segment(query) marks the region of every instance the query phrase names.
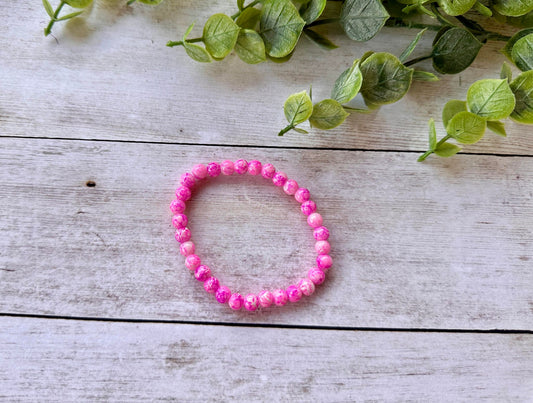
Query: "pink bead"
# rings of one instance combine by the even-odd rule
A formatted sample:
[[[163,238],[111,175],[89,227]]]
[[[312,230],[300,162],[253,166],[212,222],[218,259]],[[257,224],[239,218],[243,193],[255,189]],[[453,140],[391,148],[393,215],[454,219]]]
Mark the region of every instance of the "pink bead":
[[[195,246],[193,242],[192,241],[188,241],[183,243],[180,245],[180,253],[184,256],[186,257],[192,254],[194,254],[195,250]]]
[[[320,256],[319,254],[316,260],[318,268],[322,269],[325,273],[332,265],[332,259],[330,255],[325,254],[321,254]]]
[[[315,213],[310,214],[307,219],[307,222],[311,227],[316,228],[321,226],[323,222],[322,216],[318,213],[315,212]]]
[[[302,297],[302,292],[296,285],[292,285],[287,288],[287,295],[290,302],[298,302]]]
[[[175,214],[172,219],[172,223],[175,228],[181,228],[186,227],[188,223],[188,219],[186,215],[184,214]]]
[[[260,162],[256,160],[252,160],[254,161],[250,161],[248,165],[248,173],[251,175],[257,175],[261,173],[262,166],[261,162]]]
[[[204,287],[205,291],[211,294],[214,294],[219,288],[219,280],[215,277],[209,277],[204,283]]]
[[[199,281],[205,281],[211,276],[211,272],[208,266],[203,265],[199,265],[195,270],[194,274],[195,278]]]
[[[280,171],[275,173],[272,179],[274,185],[279,187],[284,186],[284,185],[287,181],[287,175],[283,172]]]
[[[317,207],[314,201],[310,200],[309,200],[302,203],[301,208],[302,213],[303,213],[308,216],[316,211]]]
[[[324,254],[326,255],[330,253],[331,248],[329,242],[325,240],[320,240],[322,241],[317,241],[315,244],[315,249],[316,253],[320,255]]]
[[[295,192],[294,196],[296,200],[300,203],[303,203],[309,200],[310,198],[310,193],[308,189],[304,188],[300,188]]]
[[[258,297],[254,294],[248,294],[244,299],[244,305],[245,309],[249,311],[256,311],[259,305],[259,301]]]
[[[185,201],[189,200],[191,197],[191,191],[188,187],[182,186],[181,186],[176,189],[176,198],[180,200]]]
[[[186,228],[180,228],[176,230],[175,235],[175,239],[180,243],[186,242],[190,240],[191,236],[191,233],[187,226]]]
[[[186,267],[190,270],[194,270],[199,267],[201,263],[201,258],[194,254],[190,254],[192,255],[187,256],[185,262]]]
[[[283,187],[284,192],[288,195],[294,195],[298,189],[298,183],[294,180],[290,179],[286,181]]]
[[[329,237],[329,231],[326,227],[323,226],[315,228],[313,233],[315,240],[319,241],[320,240],[327,240]]]
[[[233,162],[229,160],[226,160],[221,163],[221,171],[223,175],[228,175],[228,176],[233,174],[235,170],[234,164]]]
[[[301,291],[303,295],[309,296],[314,293],[315,289],[315,285],[309,278],[305,278],[301,280],[300,280],[297,286]]]
[[[180,182],[183,186],[190,188],[194,186],[196,181],[195,176],[194,178],[193,174],[187,172],[181,175]]]
[[[183,200],[175,199],[171,202],[170,206],[170,210],[175,214],[179,214],[184,212],[186,208],[186,205],[184,201]]]
[[[215,177],[219,176],[221,172],[221,165],[215,162],[212,162],[207,165],[207,172],[210,177]]]
[[[234,166],[235,171],[237,174],[241,174],[241,175],[246,173],[248,169],[248,163],[247,161],[243,159],[238,159],[240,160],[235,161]]]
[[[274,291],[273,292],[274,303],[279,306],[283,306],[287,303],[288,299],[287,291],[283,289],[278,289]]]
[[[231,295],[231,293],[230,289],[226,286],[219,286],[215,294],[215,297],[218,302],[223,304],[226,303],[229,299]]]
[[[276,171],[275,172],[275,167],[271,164],[267,163],[262,166],[261,175],[266,179],[272,179]]]
[[[274,298],[271,292],[267,290],[265,290],[260,292],[258,296],[261,307],[266,308],[270,307],[274,301]]]
[[[197,164],[193,166],[192,170],[191,170],[194,177],[198,180],[199,180],[203,179],[207,177],[207,168],[205,165],[201,164]]]
[[[233,293],[229,299],[228,303],[230,307],[231,308],[235,310],[239,310],[243,307],[244,300],[241,294],[237,293]]]
[[[317,268],[312,268],[314,269],[309,270],[308,275],[309,279],[316,285],[322,284],[324,282],[325,278],[325,273],[321,270]]]

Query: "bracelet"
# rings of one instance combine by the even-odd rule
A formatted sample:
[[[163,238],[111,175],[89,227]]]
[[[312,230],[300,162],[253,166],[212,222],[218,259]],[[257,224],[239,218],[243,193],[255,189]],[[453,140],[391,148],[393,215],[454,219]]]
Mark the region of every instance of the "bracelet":
[[[207,292],[215,295],[217,301],[223,304],[227,303],[233,310],[239,310],[243,307],[249,311],[255,311],[259,308],[268,308],[273,304],[277,306],[286,305],[288,301],[293,302],[299,301],[303,295],[308,296],[314,293],[316,285],[322,284],[325,279],[325,273],[332,267],[332,260],[330,256],[329,231],[323,224],[322,216],[316,212],[317,207],[314,201],[310,200],[310,193],[308,189],[299,187],[296,181],[288,178],[284,172],[276,170],[272,164],[262,164],[256,160],[248,162],[242,158],[234,162],[227,160],[221,163],[213,162],[206,165],[200,164],[194,165],[191,171],[183,174],[180,179],[180,186],[175,190],[176,197],[169,206],[173,214],[172,223],[175,228],[175,238],[180,244],[180,252],[185,258],[185,265],[203,285]],[[207,178],[214,178],[220,175],[231,175],[235,173],[241,175],[248,173],[254,176],[260,175],[264,178],[272,181],[275,186],[282,187],[284,192],[288,195],[293,196],[298,203],[303,214],[307,216],[307,222],[313,229],[313,236],[316,241],[315,250],[318,255],[316,259],[316,266],[309,270],[306,277],[301,279],[295,284],[289,286],[285,289],[277,289],[273,291],[263,290],[257,294],[250,293],[244,297],[239,293],[231,291],[229,287],[220,284],[219,280],[211,274],[211,269],[202,263],[200,257],[195,254],[195,245],[191,240],[192,235],[188,226],[188,217],[184,214],[186,203],[191,197],[196,184]]]

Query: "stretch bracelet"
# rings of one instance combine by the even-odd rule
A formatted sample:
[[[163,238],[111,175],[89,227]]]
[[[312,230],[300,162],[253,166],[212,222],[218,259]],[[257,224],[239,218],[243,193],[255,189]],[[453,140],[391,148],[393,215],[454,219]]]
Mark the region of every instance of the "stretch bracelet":
[[[280,306],[286,305],[288,301],[297,303],[304,295],[309,296],[314,293],[316,285],[322,284],[325,279],[325,273],[332,267],[332,260],[330,256],[329,231],[323,224],[322,216],[318,213],[316,203],[310,199],[310,193],[308,189],[299,187],[296,181],[288,178],[284,172],[276,170],[272,164],[262,164],[256,160],[248,162],[242,158],[234,162],[227,160],[221,163],[213,162],[206,165],[202,164],[194,165],[191,171],[183,174],[180,179],[180,185],[176,190],[176,197],[169,206],[173,214],[172,223],[175,228],[175,238],[180,244],[180,252],[185,258],[185,265],[203,285],[204,289],[210,294],[214,294],[217,301],[223,304],[227,303],[233,310],[239,310],[243,307],[249,311],[255,311],[259,308],[267,308],[273,305]],[[232,292],[228,286],[220,284],[219,279],[212,275],[211,269],[206,265],[202,264],[200,257],[195,253],[195,245],[191,240],[192,235],[188,226],[188,218],[184,213],[186,209],[186,203],[191,197],[195,188],[201,181],[221,175],[233,175],[234,173],[239,175],[248,174],[255,176],[260,175],[278,187],[282,187],[286,194],[292,196],[300,205],[300,209],[307,218],[307,222],[313,230],[313,236],[316,241],[315,250],[318,255],[316,259],[316,266],[308,270],[307,276],[299,280],[296,284],[290,285],[285,289],[281,288],[272,291],[264,290],[256,294],[251,293],[244,296],[237,292]]]

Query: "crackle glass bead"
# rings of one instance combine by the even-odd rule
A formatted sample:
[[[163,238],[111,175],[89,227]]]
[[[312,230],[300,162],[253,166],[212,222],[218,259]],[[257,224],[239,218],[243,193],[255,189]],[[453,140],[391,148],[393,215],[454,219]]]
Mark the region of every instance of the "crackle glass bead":
[[[317,268],[313,268],[309,270],[308,275],[309,279],[316,285],[322,284],[324,282],[325,278],[325,273],[321,270]]]
[[[298,184],[295,180],[289,179],[288,179],[283,186],[283,188],[284,192],[288,195],[294,195],[298,189]]]
[[[275,305],[279,306],[283,306],[287,303],[288,299],[287,291],[283,289],[278,289],[272,292],[272,293],[274,300]]]
[[[231,308],[235,310],[240,310],[244,304],[244,300],[241,294],[237,293],[233,293],[229,299],[228,303],[230,307]]]
[[[181,186],[176,189],[176,197],[178,200],[187,201],[190,199],[192,194],[190,189],[189,188],[184,186]]]
[[[236,161],[235,160],[234,167],[236,173],[241,175],[246,173],[248,169],[248,163],[247,161],[243,159],[240,159]]]
[[[229,160],[226,160],[221,163],[221,171],[223,175],[227,175],[228,176],[233,174],[235,170],[234,164],[233,162]]]
[[[270,307],[274,301],[274,298],[271,292],[267,290],[262,290],[258,295],[259,301],[259,305],[260,303],[261,307],[266,308]]]
[[[272,164],[268,163],[262,166],[261,175],[266,179],[272,179],[274,175],[276,172],[275,168]]]
[[[322,216],[318,213],[315,212],[315,213],[310,214],[307,219],[307,221],[308,225],[314,228],[320,227],[322,225],[323,221],[323,220]]]
[[[320,240],[327,240],[329,237],[329,231],[326,227],[322,226],[315,228],[313,232],[313,237],[314,235],[315,240],[319,241]]]
[[[172,219],[172,223],[175,228],[182,228],[186,227],[188,223],[188,219],[186,215],[184,214],[175,214]]]
[[[297,202],[298,201],[299,203],[303,203],[309,200],[310,198],[310,192],[308,189],[304,188],[300,188],[295,192],[294,196]]]
[[[200,265],[195,269],[194,274],[195,278],[199,281],[205,282],[211,275],[211,272],[209,267],[205,265]]]
[[[260,162],[256,160],[253,160],[249,162],[248,167],[248,173],[255,176],[256,175],[261,174],[262,166],[261,162]]]
[[[221,165],[215,162],[212,162],[207,165],[207,172],[210,177],[217,177],[219,176],[221,172]]]
[[[180,228],[176,229],[175,236],[176,241],[178,241],[180,243],[186,242],[190,240],[191,236],[191,233],[188,227],[184,227],[186,228]]]
[[[288,300],[292,302],[296,302],[300,300],[302,297],[302,292],[296,285],[292,285],[288,287],[286,291],[287,291]]]
[[[194,177],[199,180],[206,178],[208,173],[207,171],[207,167],[205,165],[201,164],[197,164],[193,166],[192,170],[191,170]]]
[[[219,280],[215,277],[209,277],[204,283],[204,287],[205,291],[211,294],[214,294],[219,288]]]
[[[256,311],[259,306],[259,300],[256,294],[248,294],[244,299],[244,306],[246,310],[251,311]]]
[[[275,172],[274,176],[272,178],[273,184],[278,187],[284,186],[284,185],[287,181],[288,177],[287,176],[284,172],[278,171],[279,172]]]
[[[322,241],[317,241],[315,244],[315,249],[316,253],[320,255],[325,254],[329,254],[331,249],[329,242],[326,240],[320,240]]]
[[[301,204],[301,209],[302,213],[308,216],[316,211],[317,207],[314,201],[310,200],[308,200]]]
[[[188,241],[183,243],[180,245],[180,254],[186,257],[192,254],[194,254],[195,250],[195,245],[192,241]]]
[[[196,182],[195,178],[193,174],[187,172],[187,173],[182,174],[180,181],[181,185],[185,186],[190,188],[194,186]]]
[[[229,287],[222,285],[217,290],[215,294],[215,297],[218,302],[223,304],[227,302],[229,299],[231,295],[231,291],[230,291]]]
[[[184,201],[183,200],[175,199],[171,202],[170,206],[170,210],[175,214],[179,214],[184,212],[186,208],[186,205]]]
[[[297,285],[298,287],[304,295],[309,296],[314,293],[315,289],[315,285],[309,278],[305,278],[300,280]]]
[[[201,260],[200,257],[194,254],[190,254],[192,255],[187,256],[185,262],[186,267],[191,271],[196,269],[201,264]]]
[[[317,256],[316,260],[318,268],[319,268],[326,272],[332,265],[332,257],[326,254],[322,254]]]

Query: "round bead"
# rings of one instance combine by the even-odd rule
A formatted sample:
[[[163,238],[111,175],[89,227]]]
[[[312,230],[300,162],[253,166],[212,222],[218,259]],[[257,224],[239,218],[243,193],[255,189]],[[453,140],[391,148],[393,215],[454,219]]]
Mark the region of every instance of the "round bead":
[[[316,228],[321,226],[323,222],[322,216],[318,213],[315,212],[315,213],[310,214],[307,219],[307,222],[311,227]]]
[[[280,171],[275,173],[272,179],[274,185],[279,187],[284,186],[284,185],[287,181],[287,175],[283,172]]]
[[[308,216],[316,211],[317,207],[314,201],[310,200],[309,200],[302,203],[301,208],[302,213]]]
[[[207,165],[207,172],[210,177],[215,177],[219,176],[221,172],[221,165],[215,162],[212,162]]]
[[[237,293],[233,293],[229,299],[228,303],[230,307],[231,308],[235,310],[239,310],[243,307],[244,300],[241,294]]]
[[[182,186],[181,186],[176,189],[176,198],[179,200],[186,201],[190,199],[191,197],[191,191],[188,187]]]
[[[315,284],[308,278],[304,278],[299,281],[297,286],[301,291],[303,295],[309,296],[314,293],[315,289]]]
[[[190,254],[192,255],[187,256],[185,262],[186,267],[190,270],[194,270],[198,267],[199,267],[201,263],[201,258],[194,254]]]
[[[219,280],[215,277],[209,277],[204,283],[204,288],[208,293],[213,294],[219,289]]]
[[[256,311],[259,305],[259,301],[258,297],[254,294],[248,294],[244,299],[244,305],[245,309],[249,311]]]
[[[175,214],[172,219],[172,223],[175,228],[181,228],[186,227],[188,223],[188,219],[186,215],[184,214]]]
[[[176,241],[178,241],[180,243],[186,242],[190,240],[191,236],[191,233],[188,227],[184,227],[186,228],[182,228],[176,229],[175,236]]]
[[[315,249],[316,253],[320,255],[325,254],[329,254],[331,249],[329,242],[325,240],[320,240],[322,241],[317,241],[315,244]]]
[[[283,186],[283,188],[284,192],[288,195],[294,195],[298,189],[298,183],[294,180],[291,179],[287,180]]]
[[[262,166],[261,162],[260,162],[256,160],[253,160],[249,162],[248,167],[248,173],[251,175],[257,175],[261,173]]]
[[[304,188],[300,188],[295,192],[294,196],[296,200],[300,203],[303,203],[309,200],[310,198],[310,193],[308,189]]]
[[[192,241],[188,241],[183,243],[180,245],[180,253],[184,256],[186,257],[192,254],[194,254],[195,250],[195,246],[193,242]]]
[[[181,185],[185,186],[190,188],[194,186],[196,181],[195,176],[194,178],[193,174],[186,172],[188,173],[185,173],[181,176],[180,181]]]
[[[259,303],[261,307],[266,308],[270,307],[274,301],[274,298],[271,292],[267,290],[264,290],[259,293],[258,297],[259,299]]]
[[[320,240],[327,240],[329,237],[329,231],[326,227],[322,226],[321,226],[314,229],[313,235],[315,239],[315,240],[319,241]]]
[[[193,166],[192,170],[191,170],[194,177],[198,180],[199,180],[203,179],[207,177],[207,168],[205,165],[201,164],[197,164]]]
[[[218,302],[223,304],[227,302],[229,299],[231,295],[231,293],[230,289],[226,286],[219,286],[215,294],[215,297]]]
[[[332,265],[332,259],[330,255],[325,254],[321,254],[320,256],[319,254],[316,260],[318,268],[322,269],[325,273]]]
[[[288,300],[288,298],[287,291],[283,289],[278,289],[272,292],[273,296],[275,305],[282,306],[286,304]]]
[[[184,212],[186,208],[186,205],[184,201],[183,200],[175,199],[171,202],[170,206],[170,210],[175,214],[179,214]]]
[[[312,268],[314,269],[309,270],[308,275],[309,279],[316,285],[322,284],[324,282],[325,278],[325,273],[321,270],[317,268]]]
[[[235,171],[237,174],[241,174],[241,175],[246,173],[248,169],[248,163],[247,161],[243,159],[238,159],[240,160],[235,161],[234,166]]]
[[[211,272],[209,267],[204,265],[199,265],[195,270],[194,274],[195,278],[199,281],[205,281],[211,276]]]
[[[267,163],[262,166],[261,175],[266,179],[272,179],[276,171],[275,172],[275,167],[271,164]]]
[[[290,302],[298,302],[302,297],[302,292],[296,285],[292,285],[287,288],[287,295]]]
[[[233,162],[229,160],[226,160],[221,163],[221,171],[223,175],[227,175],[228,176],[233,174],[235,170],[234,164]]]

